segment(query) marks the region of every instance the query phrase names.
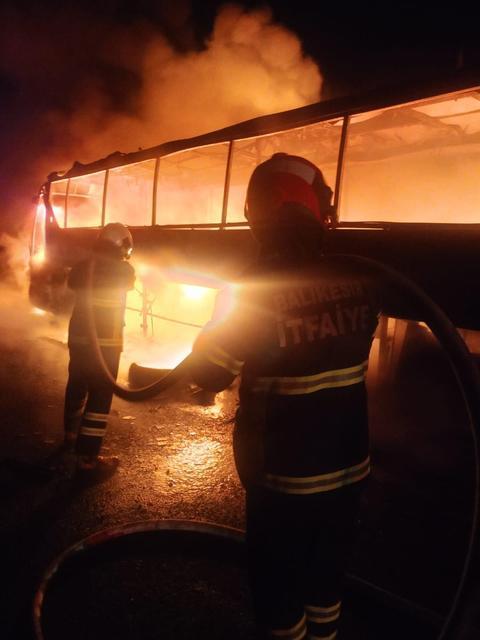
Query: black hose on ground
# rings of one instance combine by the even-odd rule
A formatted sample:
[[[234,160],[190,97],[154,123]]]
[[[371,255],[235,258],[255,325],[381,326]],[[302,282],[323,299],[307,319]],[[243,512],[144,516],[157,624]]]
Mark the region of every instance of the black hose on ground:
[[[372,270],[375,276],[380,276],[387,284],[396,287],[399,293],[412,301],[418,315],[428,326],[446,352],[461,391],[468,416],[474,451],[475,473],[474,501],[472,507],[472,520],[467,551],[461,576],[449,611],[437,640],[453,640],[458,629],[460,605],[464,596],[476,548],[479,529],[480,495],[480,376],[465,343],[454,326],[437,304],[430,299],[420,287],[397,271],[374,260],[360,256],[334,254],[329,259]],[[99,368],[112,387],[115,394],[125,399],[137,401],[153,397],[170,387],[186,375],[192,358],[191,354],[167,375],[149,385],[136,389],[127,389],[117,384],[111,375],[104,361],[98,342],[91,304],[87,304],[88,327],[94,355]],[[87,287],[87,301],[91,293],[94,265],[94,259],[89,264],[89,273]]]
[[[204,536],[213,536],[226,539],[236,543],[244,543],[244,532],[240,529],[208,522],[188,520],[151,520],[129,523],[116,526],[94,533],[68,548],[55,558],[44,573],[34,595],[32,612],[33,620],[33,629],[36,640],[47,640],[43,632],[42,618],[44,601],[48,588],[53,578],[67,561],[80,554],[101,545],[122,537],[131,536],[140,533],[174,531],[198,533]]]

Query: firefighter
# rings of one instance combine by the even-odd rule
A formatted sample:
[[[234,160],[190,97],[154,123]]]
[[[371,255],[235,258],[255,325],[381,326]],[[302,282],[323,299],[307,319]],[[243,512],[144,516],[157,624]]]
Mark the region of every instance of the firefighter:
[[[319,169],[305,158],[278,153],[255,168],[248,185],[244,214],[261,248],[256,262],[236,285],[236,303],[229,315],[206,326],[194,346],[193,379],[200,387],[217,392],[226,388],[240,373],[239,402],[233,440],[236,467],[246,492],[246,534],[250,585],[260,637],[287,640],[336,637],[341,608],[343,567],[352,541],[360,493],[370,470],[365,372],[378,314],[378,297],[368,277],[321,253],[333,212],[331,191]]]
[[[89,284],[89,260],[82,261],[72,268],[68,278],[68,285],[75,293],[75,302],[69,325],[68,340],[70,358],[65,396],[64,419],[65,449],[75,450],[77,457],[77,476],[96,480],[107,478],[115,472],[119,462],[117,457],[99,455],[106,429],[113,393],[111,387],[98,370],[91,349],[87,321],[87,287],[92,286],[90,299],[99,344],[105,362],[113,377],[117,376],[120,356],[123,348],[123,326],[127,291],[133,288],[135,277],[134,270],[128,262],[133,248],[133,241],[129,230],[122,223],[109,223],[101,230],[93,248],[94,270]]]

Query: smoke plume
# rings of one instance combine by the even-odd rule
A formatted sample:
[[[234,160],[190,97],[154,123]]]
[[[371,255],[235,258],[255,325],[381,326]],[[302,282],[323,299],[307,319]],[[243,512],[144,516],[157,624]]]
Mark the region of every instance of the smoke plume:
[[[42,2],[37,8],[7,1],[0,9],[0,95],[0,115],[4,125],[0,130],[0,192],[3,198],[0,213],[0,297],[3,309],[0,313],[1,343],[18,345],[28,337],[45,333],[51,336],[58,321],[28,306],[28,248],[34,213],[33,198],[50,172],[66,170],[77,160],[85,164],[116,151],[128,152],[157,145],[165,141],[199,134],[259,115],[301,106],[319,100],[322,81],[317,65],[303,54],[301,44],[296,36],[273,21],[270,10],[248,11],[234,4],[221,7],[208,36],[199,39],[194,27],[190,5],[187,0],[176,0],[174,9],[171,2],[159,0],[153,4],[147,17],[115,0],[102,3],[88,11],[84,4],[52,3],[48,12]],[[64,339],[65,326],[57,326],[60,342]],[[127,15],[118,15],[122,6]]]
[[[137,17],[127,22],[114,21],[105,13],[90,14],[66,4],[47,16],[38,10],[25,15],[13,8],[0,11],[0,79],[6,87],[8,113],[11,125],[3,135],[3,145],[8,151],[0,161],[4,199],[2,227],[16,232],[29,220],[32,197],[50,172],[69,168],[75,160],[89,162],[115,151],[129,152],[159,144],[167,140],[192,136],[259,115],[301,106],[319,100],[322,80],[316,64],[304,55],[298,38],[284,27],[274,23],[269,9],[248,11],[234,4],[220,7],[211,32],[204,43],[195,43],[188,2],[179,2],[175,13],[166,10],[167,3],[160,3],[161,23]]]

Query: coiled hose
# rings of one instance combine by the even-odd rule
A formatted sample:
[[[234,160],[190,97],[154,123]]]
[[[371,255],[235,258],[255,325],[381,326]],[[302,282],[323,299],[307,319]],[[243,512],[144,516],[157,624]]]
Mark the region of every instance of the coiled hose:
[[[454,326],[437,304],[431,300],[419,286],[394,269],[369,258],[353,255],[333,254],[328,256],[330,260],[360,268],[366,268],[397,289],[398,293],[411,300],[420,317],[428,326],[446,353],[459,386],[467,412],[474,453],[474,498],[472,508],[472,520],[464,564],[457,588],[451,606],[437,640],[453,640],[459,626],[459,615],[472,567],[472,561],[475,554],[479,529],[480,493],[480,376],[466,345]],[[170,372],[153,383],[137,389],[129,389],[117,384],[105,363],[97,338],[92,307],[90,303],[94,268],[93,258],[89,265],[87,283],[87,316],[88,330],[95,360],[104,378],[111,386],[116,395],[127,400],[138,401],[153,397],[172,386],[187,374],[193,355],[189,355]]]

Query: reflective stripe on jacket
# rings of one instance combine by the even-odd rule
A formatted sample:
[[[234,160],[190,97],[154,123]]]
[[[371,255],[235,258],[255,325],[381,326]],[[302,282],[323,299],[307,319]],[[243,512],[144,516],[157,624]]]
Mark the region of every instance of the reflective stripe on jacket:
[[[126,292],[133,287],[135,277],[133,268],[125,261],[109,259],[97,259],[93,276],[93,285],[90,299],[99,345],[105,347],[123,347],[123,331],[126,300]],[[69,277],[68,284],[76,293],[76,299],[69,326],[69,344],[88,344],[87,302],[87,288],[88,262],[84,261],[73,267]]]
[[[368,422],[365,377],[370,349],[380,310],[376,292],[367,277],[334,267],[326,257],[316,266],[286,272],[272,265],[260,264],[255,272],[238,285],[236,306],[233,311],[203,334],[198,346],[193,375],[198,385],[218,391],[228,386],[240,372],[240,406],[237,418],[238,442],[245,442],[244,459],[261,460],[256,476],[259,482],[272,490],[301,495],[331,491],[362,480],[369,472]]]

